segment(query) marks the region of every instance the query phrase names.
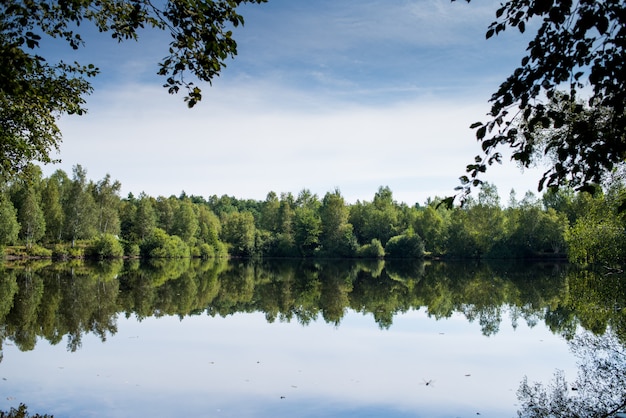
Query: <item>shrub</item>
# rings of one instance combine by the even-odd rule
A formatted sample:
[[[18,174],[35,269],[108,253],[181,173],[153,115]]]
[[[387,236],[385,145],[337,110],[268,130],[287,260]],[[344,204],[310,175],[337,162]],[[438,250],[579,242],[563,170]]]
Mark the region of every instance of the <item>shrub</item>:
[[[34,245],[26,249],[28,255],[32,257],[36,257],[47,258],[52,257],[53,253],[53,251],[44,247],[38,245]]]
[[[217,242],[215,246],[214,247],[214,257],[217,258],[224,258],[228,257],[228,250],[227,245],[221,242]]]
[[[385,249],[386,258],[424,258],[424,244],[420,236],[410,231],[408,233],[392,237],[387,243]]]
[[[55,244],[52,249],[52,258],[56,260],[64,260],[68,258],[69,258],[69,248],[67,245],[59,244]]]
[[[136,243],[127,241],[123,241],[122,244],[124,251],[125,256],[132,258],[135,258],[140,256],[140,246]]]
[[[92,241],[90,245],[86,248],[85,252],[86,256],[100,259],[115,258],[121,258],[124,254],[124,249],[118,238],[116,236],[109,234],[103,234]]]
[[[163,229],[155,228],[153,232],[140,246],[141,256],[149,258],[178,258],[189,257],[190,255],[189,247],[183,242],[181,238],[175,235],[173,236],[168,235]]]
[[[362,258],[383,258],[385,254],[385,251],[379,239],[374,238],[371,242],[372,243],[361,246],[357,251],[357,257]]]
[[[215,258],[215,249],[210,245],[206,243],[204,243],[200,245],[199,250],[199,256],[203,259]]]

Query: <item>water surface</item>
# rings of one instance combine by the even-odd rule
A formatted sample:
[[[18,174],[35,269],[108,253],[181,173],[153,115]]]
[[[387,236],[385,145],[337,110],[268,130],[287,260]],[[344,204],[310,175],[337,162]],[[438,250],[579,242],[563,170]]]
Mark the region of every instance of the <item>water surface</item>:
[[[568,348],[567,339],[584,328],[614,327],[623,314],[598,316],[582,309],[590,303],[607,303],[606,297],[619,298],[610,288],[605,296],[585,293],[585,305],[576,301],[581,287],[589,291],[589,283],[564,265],[500,265],[464,264],[305,263],[270,262],[188,263],[132,264],[89,266],[53,265],[5,269],[0,284],[3,297],[0,306],[3,358],[0,364],[0,411],[25,403],[31,412],[48,413],[58,417],[92,416],[97,417],[294,417],[334,416],[437,417],[515,417],[520,406],[516,393],[525,375],[531,381],[549,382],[556,368],[564,371],[567,377],[576,378],[576,360]]]

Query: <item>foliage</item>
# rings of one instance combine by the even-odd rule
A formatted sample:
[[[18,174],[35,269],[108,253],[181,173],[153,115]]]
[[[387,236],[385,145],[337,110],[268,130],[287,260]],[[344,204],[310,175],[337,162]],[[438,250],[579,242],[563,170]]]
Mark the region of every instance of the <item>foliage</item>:
[[[32,245],[28,247],[27,248],[27,252],[30,257],[41,258],[47,258],[51,257],[53,252],[49,249],[38,245]]]
[[[408,231],[407,233],[390,238],[385,247],[385,258],[407,258],[416,259],[424,257],[424,244],[420,236],[416,234],[412,231]]]
[[[99,259],[118,258],[124,256],[124,249],[122,244],[117,237],[111,234],[103,234],[92,240],[90,246],[86,248],[85,255],[88,257],[93,257]]]
[[[0,411],[0,418],[53,418],[53,415],[49,415],[47,414],[41,415],[37,413],[33,414],[29,414],[27,410],[27,406],[21,403],[17,409],[12,407],[8,412]]]
[[[115,320],[121,313],[136,314],[139,319],[149,316],[176,315],[180,317],[205,312],[211,315],[228,315],[238,312],[262,312],[270,319],[293,320],[307,324],[322,314],[329,323],[340,323],[348,308],[372,316],[382,328],[390,326],[396,313],[425,308],[434,318],[446,318],[457,313],[478,324],[485,335],[494,335],[505,318],[510,318],[513,327],[523,320],[531,327],[544,320],[554,333],[572,335],[570,331],[581,327],[599,333],[612,330],[623,339],[626,333],[623,311],[614,308],[623,303],[626,289],[622,274],[609,281],[597,274],[580,275],[578,270],[559,263],[526,264],[508,263],[450,263],[400,259],[378,260],[224,260],[154,259],[142,262],[117,259],[99,262],[77,261],[17,266],[11,265],[0,273],[0,321],[3,325],[2,338],[15,342],[19,349],[31,349],[42,337],[55,345],[67,339],[70,351],[79,348],[82,335],[91,332],[102,338],[115,331]]]
[[[64,230],[65,228],[64,236],[74,244],[77,239],[91,239],[96,233],[97,208],[93,196],[89,191],[89,185],[87,181],[86,172],[80,165],[76,165],[73,170],[73,176],[68,188],[67,193],[62,202],[63,210],[65,214]]]
[[[369,244],[366,244],[358,248],[356,256],[360,258],[371,258],[369,259],[383,258],[385,255],[385,251],[382,244],[379,239],[373,238]]]
[[[305,189],[295,198],[289,193],[270,193],[264,201],[242,200],[227,196],[205,199],[186,195],[154,198],[143,193],[138,197],[131,195],[123,199],[118,196],[119,183],[107,176],[99,182],[87,181],[85,169],[77,165],[72,180],[60,170],[48,178],[34,175],[28,183],[22,178],[6,183],[5,192],[0,192],[0,209],[8,212],[0,220],[0,231],[19,229],[16,207],[22,208],[22,219],[27,220],[26,212],[38,213],[38,208],[46,208],[43,219],[37,217],[47,233],[36,240],[33,235],[13,235],[9,244],[50,246],[53,258],[83,257],[82,248],[72,249],[67,243],[80,247],[80,238],[86,243],[86,255],[92,257],[121,252],[104,244],[121,245],[127,257],[183,257],[206,258],[233,256],[240,257],[366,258],[401,257],[405,250],[417,257],[464,258],[570,258],[573,262],[583,264],[602,264],[621,269],[626,255],[626,244],[623,237],[626,220],[619,210],[625,191],[622,180],[618,175],[605,190],[599,189],[595,196],[564,190],[547,192],[540,200],[529,192],[519,202],[512,193],[508,207],[502,207],[496,187],[485,183],[476,199],[470,197],[464,206],[450,209],[438,205],[439,199],[428,200],[425,206],[396,203],[388,186],[379,188],[372,202],[346,203],[339,190],[327,193],[322,201]],[[119,226],[119,240],[97,231],[117,230]],[[413,234],[421,239],[423,249],[419,243],[407,239]],[[385,227],[375,225],[378,221],[387,223]]]
[[[589,264],[602,264],[611,267],[622,268],[626,254],[626,235],[623,216],[619,211],[620,198],[611,198],[611,194],[621,193],[621,191],[610,190],[606,196],[600,193],[593,198],[589,198],[585,203],[585,211],[567,230],[564,237],[569,248],[568,255],[571,261],[584,265]]]
[[[225,216],[222,229],[222,240],[230,245],[230,249],[229,253],[236,256],[251,256],[255,254],[256,244],[256,230],[254,216],[249,212],[234,212]]]
[[[49,2],[42,0],[30,1],[6,0],[0,6],[0,174],[13,174],[20,171],[31,161],[51,162],[50,151],[59,149],[61,134],[56,122],[61,114],[85,114],[85,96],[93,91],[88,79],[97,75],[100,71],[91,64],[55,62],[38,50],[40,44],[55,38],[65,43],[70,49],[77,50],[85,46],[85,42],[78,30],[90,24],[102,33],[108,33],[116,42],[139,39],[139,31],[145,27],[169,32],[171,36],[167,54],[159,64],[158,74],[165,77],[164,87],[172,94],[185,89],[187,106],[192,107],[202,98],[201,89],[185,76],[190,73],[198,80],[210,83],[222,70],[227,59],[236,55],[238,46],[233,38],[232,29],[243,24],[243,17],[235,10],[243,3],[263,3],[267,0],[231,0],[186,2],[170,1],[156,3],[146,0],[128,1],[98,0]]]
[[[605,264],[611,266],[621,266],[624,260],[624,254],[626,254],[626,238],[623,225],[610,218],[601,220],[595,220],[587,218],[583,218],[578,220],[574,226],[568,229],[565,238],[569,248],[569,258],[573,262],[585,265],[590,264]]]
[[[170,236],[163,230],[159,228],[155,228],[152,232],[150,236],[145,239],[140,245],[141,255],[148,258],[177,258],[190,257],[189,247],[177,236]]]
[[[321,231],[320,236],[321,252],[328,257],[350,257],[355,254],[358,244],[354,235],[352,224],[348,223],[349,213],[349,209],[346,205],[343,197],[337,188],[332,192],[327,192],[322,201],[319,211],[319,215],[321,222]]]
[[[511,0],[501,4],[496,13],[496,20],[489,27],[485,37],[489,38],[512,27],[523,33],[527,29],[537,27],[537,31],[528,45],[526,56],[522,58],[521,63],[491,97],[490,121],[472,124],[485,155],[476,156],[474,163],[467,166],[468,176],[460,177],[466,192],[481,183],[480,176],[493,162],[501,162],[502,158],[499,148],[504,145],[512,150],[512,159],[527,168],[535,161],[538,150],[545,150],[553,156],[553,164],[539,182],[539,191],[544,187],[556,187],[566,184],[583,191],[600,182],[604,175],[623,163],[626,152],[626,86],[623,66],[626,61],[625,43],[626,35],[626,3],[617,1],[535,1]]]
[[[562,371],[555,372],[554,381],[547,387],[540,383],[530,384],[524,379],[518,390],[518,398],[521,402],[521,408],[517,415],[521,418],[570,417],[612,417],[626,408],[626,354],[623,343],[611,331],[603,335],[595,335],[586,331],[569,342],[570,348],[579,360],[579,369],[576,381],[570,384],[566,381]]]
[[[4,194],[0,194],[0,248],[8,244],[12,244],[17,240],[20,228],[20,226],[17,220],[17,213],[12,203]]]

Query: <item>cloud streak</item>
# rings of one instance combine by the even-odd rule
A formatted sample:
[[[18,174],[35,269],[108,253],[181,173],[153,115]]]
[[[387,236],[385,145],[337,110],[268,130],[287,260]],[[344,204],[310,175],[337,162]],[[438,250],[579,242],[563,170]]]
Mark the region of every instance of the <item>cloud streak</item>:
[[[244,7],[246,26],[235,31],[240,53],[212,87],[204,86],[204,99],[195,109],[187,110],[180,96],[170,97],[160,86],[162,80],[148,74],[151,63],[156,64],[167,38],[145,34],[139,44],[113,45],[99,39],[96,45],[103,46],[96,59],[107,63],[108,72],[97,82],[95,94],[89,98],[89,115],[80,118],[68,117],[60,121],[64,136],[60,157],[64,161],[59,167],[70,173],[74,164],[82,164],[94,181],[109,173],[123,184],[123,193],[144,191],[152,196],[178,194],[182,191],[203,196],[228,194],[241,198],[263,199],[269,191],[297,193],[305,187],[321,196],[338,186],[348,201],[371,200],[379,186],[390,186],[396,199],[411,204],[424,202],[428,197],[451,195],[466,166],[480,150],[467,126],[483,118],[488,108],[487,100],[520,43],[502,38],[486,51],[483,32],[497,3],[478,4],[443,0],[400,1],[391,5],[380,0],[346,1],[273,0],[264,5]],[[513,165],[489,169],[487,180],[494,181],[504,195],[514,186],[520,195],[535,187],[538,176],[533,170],[522,177]],[[45,167],[48,174],[58,167]]]

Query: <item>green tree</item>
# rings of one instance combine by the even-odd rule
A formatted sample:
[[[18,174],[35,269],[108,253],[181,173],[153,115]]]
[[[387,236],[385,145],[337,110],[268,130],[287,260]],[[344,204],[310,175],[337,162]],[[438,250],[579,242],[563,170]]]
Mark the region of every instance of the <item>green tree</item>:
[[[388,240],[399,232],[399,218],[400,212],[397,204],[393,199],[392,192],[388,186],[384,187],[380,186],[371,203],[366,202],[362,203],[358,202],[350,207],[350,212],[349,221],[353,226],[355,235],[359,241],[365,243],[369,242],[373,239],[378,239],[384,246]]]
[[[446,250],[445,246],[447,241],[449,224],[449,213],[444,207],[437,207],[437,203],[433,203],[420,210],[416,210],[416,217],[412,224],[414,230],[424,241],[425,249],[435,254],[443,254]]]
[[[492,250],[498,251],[501,250],[502,240],[504,236],[505,229],[503,212],[499,204],[499,196],[496,187],[488,183],[484,183],[481,187],[477,201],[468,202],[467,209],[467,217],[463,226],[470,238],[470,242],[474,244],[473,255],[480,257],[489,256]]]
[[[168,235],[164,230],[155,227],[151,231],[150,235],[145,238],[140,245],[141,249],[141,253],[144,257],[151,258],[182,258],[189,257],[189,247],[184,243],[180,237]]]
[[[605,264],[612,267],[617,266],[622,267],[626,256],[626,239],[623,224],[614,214],[605,214],[600,218],[592,215],[578,219],[574,225],[567,230],[565,237],[569,249],[568,254],[571,261],[580,264]]]
[[[393,237],[388,241],[385,247],[385,258],[403,258],[418,259],[424,257],[424,244],[420,236],[416,234],[410,229],[407,233]]]
[[[157,219],[157,226],[162,229],[166,231],[168,234],[172,234],[175,214],[174,216],[175,209],[176,210],[181,202],[174,196],[170,196],[168,199],[162,196],[156,198],[154,204],[154,208],[156,213]]]
[[[264,202],[262,202],[261,209],[260,219],[259,224],[260,228],[270,232],[274,233],[278,232],[278,228],[279,222],[278,220],[280,207],[280,202],[276,193],[272,191],[268,193]]]
[[[14,177],[13,181],[10,185],[9,192],[14,206],[17,211],[18,221],[20,224],[20,231],[19,236],[29,247],[43,236],[45,231],[45,222],[43,213],[40,204],[40,195],[42,183],[42,173],[40,167],[30,164],[23,169],[22,177]]]
[[[528,29],[536,29],[519,67],[503,82],[492,96],[488,123],[476,122],[472,126],[485,154],[477,156],[474,163],[467,166],[468,175],[461,178],[466,192],[481,183],[480,176],[488,166],[503,159],[499,149],[503,146],[512,149],[512,159],[526,168],[535,162],[538,146],[554,152],[555,161],[539,182],[539,187],[557,187],[565,183],[581,189],[601,182],[603,176],[617,165],[623,164],[626,153],[626,78],[623,64],[626,60],[625,25],[626,3],[618,1],[531,1],[511,0],[501,4],[496,13],[496,20],[489,27],[485,36],[489,38],[511,28],[524,32]],[[536,141],[538,129],[549,130],[544,141]],[[579,103],[584,98],[587,105]]]
[[[110,234],[102,234],[93,240],[86,251],[86,255],[99,259],[119,258],[124,255],[123,247],[118,238]]]
[[[624,187],[620,180],[610,185],[606,192],[599,191],[593,196],[587,193],[579,193],[574,202],[578,215],[576,220],[566,232],[565,239],[568,246],[568,254],[571,261],[581,264],[603,264],[612,267],[622,267],[626,256],[626,246],[625,219],[621,209],[623,198]]]
[[[302,256],[307,257],[313,256],[319,250],[321,229],[321,220],[319,214],[321,203],[316,195],[311,193],[309,189],[303,189],[299,194],[295,202],[294,217],[294,236],[295,244]]]
[[[222,237],[223,241],[229,244],[231,255],[238,256],[251,256],[255,254],[256,248],[255,243],[256,229],[253,215],[249,212],[233,212],[226,215],[222,223]]]
[[[76,165],[73,169],[73,177],[66,196],[63,200],[65,237],[71,241],[74,247],[76,239],[90,239],[96,234],[97,228],[97,211],[96,204],[92,195],[89,190],[89,185],[87,182],[86,171],[80,165]]]
[[[102,234],[107,234],[118,235],[120,232],[119,205],[121,200],[119,195],[122,184],[118,181],[112,181],[110,175],[107,174],[102,180],[95,184],[93,191],[94,199],[97,207],[98,219],[98,232]]]
[[[218,217],[205,205],[201,204],[202,205],[196,205],[198,223],[197,236],[199,242],[205,243],[213,246],[217,246],[219,242],[219,237],[221,229],[221,224]]]
[[[28,188],[25,192],[18,214],[18,221],[21,227],[20,232],[21,238],[26,242],[27,246],[31,246],[44,236],[46,228],[44,214],[40,206],[38,196],[33,188]]]
[[[179,236],[185,243],[193,244],[192,241],[196,234],[198,229],[198,221],[196,213],[194,210],[194,206],[190,199],[187,198],[182,200],[174,212],[174,216],[171,234]]]
[[[157,217],[154,206],[153,200],[149,196],[142,192],[135,204],[136,207],[131,229],[132,238],[139,241],[143,240],[150,236],[157,224]]]
[[[0,193],[0,247],[7,245],[12,244],[17,240],[20,229],[20,226],[17,220],[17,212],[9,199],[5,197],[4,193]]]
[[[349,208],[346,206],[345,201],[338,189],[334,191],[326,193],[322,201],[322,204],[319,210],[321,222],[320,244],[325,255],[333,257],[348,257],[354,255],[358,246],[356,239],[353,234],[352,225],[348,222],[349,212]]]
[[[90,24],[102,33],[107,33],[118,42],[138,39],[139,29],[146,27],[170,32],[171,39],[157,73],[165,78],[164,87],[171,93],[176,93],[182,88],[186,90],[185,102],[191,108],[202,98],[201,89],[186,77],[190,72],[194,79],[209,83],[223,70],[226,60],[237,54],[237,44],[233,38],[232,29],[243,24],[244,18],[236,12],[238,6],[245,3],[262,3],[267,0],[232,0],[181,2],[172,0],[156,3],[146,0],[88,0],[77,2],[63,0],[58,2],[7,0],[0,3],[0,173],[16,173],[32,161],[51,162],[50,151],[59,149],[61,134],[56,122],[59,115],[85,113],[85,96],[93,91],[89,79],[100,71],[92,65],[70,64],[60,61],[56,62],[39,50],[40,43],[58,39],[75,51],[86,45],[78,30]]]
[[[46,227],[45,234],[45,239],[50,242],[60,242],[62,235],[64,218],[62,205],[61,202],[61,192],[59,189],[59,183],[55,178],[51,177],[44,181],[42,189],[41,205],[45,220]]]

